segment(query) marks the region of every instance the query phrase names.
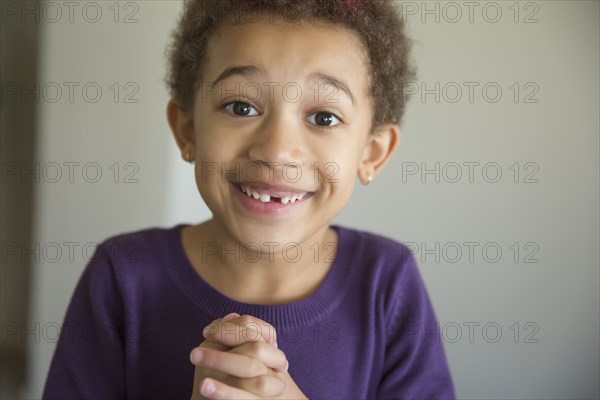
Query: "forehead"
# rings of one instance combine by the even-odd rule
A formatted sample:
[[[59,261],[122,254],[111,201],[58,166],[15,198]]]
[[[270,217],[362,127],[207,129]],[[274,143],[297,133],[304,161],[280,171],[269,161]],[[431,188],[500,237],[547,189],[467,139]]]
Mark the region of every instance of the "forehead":
[[[304,21],[291,23],[280,20],[263,18],[256,22],[222,26],[209,40],[202,77],[204,81],[214,80],[224,69],[239,65],[253,65],[265,73],[264,79],[295,81],[301,81],[315,72],[328,74],[347,82],[358,96],[366,96],[368,92],[369,73],[366,52],[362,43],[357,34],[350,30],[341,26],[323,22],[310,22]]]

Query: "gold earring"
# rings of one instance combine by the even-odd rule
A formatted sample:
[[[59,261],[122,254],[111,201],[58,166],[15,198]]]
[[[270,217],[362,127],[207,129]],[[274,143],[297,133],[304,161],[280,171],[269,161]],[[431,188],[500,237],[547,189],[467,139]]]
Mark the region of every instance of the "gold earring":
[[[371,183],[373,179],[373,177],[369,174],[368,173],[367,180],[368,180],[367,185]]]
[[[187,162],[191,162],[191,151],[187,151],[185,154],[185,159]]]

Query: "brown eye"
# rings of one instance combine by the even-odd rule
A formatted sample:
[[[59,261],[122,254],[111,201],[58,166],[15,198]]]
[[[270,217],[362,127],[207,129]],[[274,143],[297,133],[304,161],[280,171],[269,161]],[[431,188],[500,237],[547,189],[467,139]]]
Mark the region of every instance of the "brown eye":
[[[258,115],[258,111],[254,107],[247,103],[243,102],[232,102],[225,105],[225,109],[232,114],[239,116],[253,116]]]
[[[331,127],[336,125],[341,122],[338,117],[331,113],[327,112],[319,112],[312,114],[308,117],[308,121],[313,124],[318,126],[325,127]]]

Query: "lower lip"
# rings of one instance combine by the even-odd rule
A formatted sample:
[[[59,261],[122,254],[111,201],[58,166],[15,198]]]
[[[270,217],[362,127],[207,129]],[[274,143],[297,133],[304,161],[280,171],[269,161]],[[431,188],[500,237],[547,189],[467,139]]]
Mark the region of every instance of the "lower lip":
[[[242,205],[246,210],[254,214],[261,215],[270,216],[283,215],[294,211],[301,207],[303,202],[307,200],[312,194],[308,194],[300,200],[297,200],[293,203],[289,202],[285,204],[278,202],[270,202],[264,203],[244,193],[236,186],[232,184],[231,187]]]

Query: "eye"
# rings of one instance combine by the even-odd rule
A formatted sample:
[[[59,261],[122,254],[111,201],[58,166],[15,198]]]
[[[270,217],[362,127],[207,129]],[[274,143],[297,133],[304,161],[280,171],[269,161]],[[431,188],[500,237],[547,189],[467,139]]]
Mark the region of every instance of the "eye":
[[[258,111],[252,106],[248,103],[242,102],[233,102],[226,104],[224,108],[230,113],[234,115],[241,116],[254,116],[258,115]]]
[[[331,113],[327,112],[317,112],[312,114],[308,117],[308,121],[312,124],[323,127],[332,127],[339,124],[341,122],[339,118],[335,115]]]

